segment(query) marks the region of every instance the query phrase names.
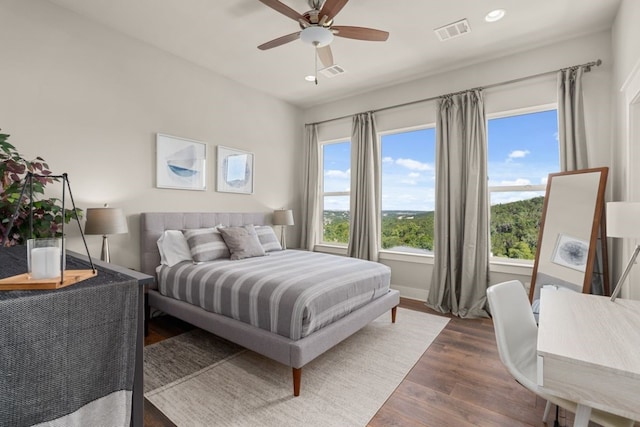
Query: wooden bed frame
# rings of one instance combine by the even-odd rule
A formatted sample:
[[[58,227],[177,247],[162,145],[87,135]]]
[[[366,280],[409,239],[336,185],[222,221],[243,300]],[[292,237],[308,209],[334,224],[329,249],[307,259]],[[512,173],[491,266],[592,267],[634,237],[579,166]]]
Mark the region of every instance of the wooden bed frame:
[[[292,367],[294,396],[299,396],[300,391],[302,367],[306,364],[362,328],[391,309],[392,322],[395,323],[396,309],[399,303],[399,292],[394,290],[335,322],[299,340],[294,340],[215,313],[209,312],[199,307],[161,295],[153,285],[147,294],[147,307],[153,307],[205,330],[286,365]],[[155,268],[160,265],[160,257],[157,245],[157,240],[165,230],[213,227],[219,225],[236,226],[249,224],[260,225],[268,224],[269,215],[264,213],[142,213],[140,220],[140,259],[142,272],[156,277]]]

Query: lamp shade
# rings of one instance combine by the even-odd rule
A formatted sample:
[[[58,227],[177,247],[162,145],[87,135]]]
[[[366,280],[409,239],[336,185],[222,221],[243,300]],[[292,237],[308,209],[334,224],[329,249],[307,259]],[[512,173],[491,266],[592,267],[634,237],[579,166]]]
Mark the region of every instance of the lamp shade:
[[[607,233],[608,237],[627,238],[640,237],[640,202],[609,202],[607,205]]]
[[[281,209],[283,210],[275,210],[273,214],[273,225],[280,225],[285,226],[294,225],[294,221],[293,214],[292,210],[287,210]]]
[[[102,208],[88,208],[86,214],[85,234],[92,235],[103,235],[127,233],[128,229],[124,213],[123,213],[122,209],[104,207]]]

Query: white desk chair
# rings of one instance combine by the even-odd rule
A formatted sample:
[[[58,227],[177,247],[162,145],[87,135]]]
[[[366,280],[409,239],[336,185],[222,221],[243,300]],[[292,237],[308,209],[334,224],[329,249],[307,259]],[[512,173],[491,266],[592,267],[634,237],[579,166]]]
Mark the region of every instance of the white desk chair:
[[[493,285],[487,289],[487,295],[493,321],[498,351],[501,360],[511,375],[522,385],[547,401],[543,418],[546,423],[551,403],[575,413],[577,407],[577,403],[547,394],[537,385],[537,325],[525,290],[521,282],[515,280]],[[606,427],[634,426],[634,421],[605,412],[593,409],[591,413],[591,420]]]

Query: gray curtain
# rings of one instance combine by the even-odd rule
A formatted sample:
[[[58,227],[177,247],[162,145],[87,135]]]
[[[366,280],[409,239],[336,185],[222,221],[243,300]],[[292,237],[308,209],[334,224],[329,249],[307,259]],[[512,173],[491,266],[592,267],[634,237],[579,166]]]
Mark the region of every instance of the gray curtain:
[[[305,128],[303,175],[303,190],[301,230],[301,248],[313,251],[316,243],[317,229],[319,223],[318,216],[318,199],[320,194],[319,155],[318,131],[317,124],[307,124]]]
[[[436,311],[453,314],[463,318],[488,317],[485,307],[489,272],[489,206],[487,182],[487,161],[486,124],[482,91],[474,90],[463,93],[439,98],[436,127],[436,189],[434,270],[426,304]]]
[[[347,252],[348,256],[374,261],[378,260],[379,245],[380,179],[380,150],[376,130],[374,114],[369,112],[355,115],[353,119],[351,145],[351,180],[350,203],[350,228],[348,248]]]
[[[584,115],[582,85],[583,67],[560,70],[557,79],[558,87],[558,118],[561,171],[569,171],[587,168],[588,158]]]
[[[585,71],[584,67],[578,67],[559,70],[557,77],[558,89],[557,93],[558,103],[558,118],[561,171],[571,171],[588,168],[588,154],[584,114],[582,78]],[[602,254],[602,244],[599,238],[596,244],[596,257],[592,276],[591,293],[600,295],[604,295],[604,285],[603,281],[604,261]]]

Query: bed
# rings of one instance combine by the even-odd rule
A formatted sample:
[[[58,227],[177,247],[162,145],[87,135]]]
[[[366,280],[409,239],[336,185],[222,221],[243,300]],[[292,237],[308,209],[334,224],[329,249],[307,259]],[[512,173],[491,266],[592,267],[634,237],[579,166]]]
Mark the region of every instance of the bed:
[[[191,262],[181,262],[170,268],[161,265],[161,258],[157,242],[169,230],[199,230],[219,227],[260,226],[268,224],[270,214],[260,213],[141,213],[140,224],[141,239],[140,248],[141,271],[156,278],[156,282],[148,291],[147,305],[240,345],[292,368],[294,397],[300,395],[302,367],[389,310],[394,324],[396,308],[399,303],[399,292],[388,288],[390,276],[388,269],[380,264],[343,257],[296,250],[273,251],[262,257],[253,257],[237,261],[219,260],[195,265]],[[276,281],[291,283],[297,276],[302,276],[311,281],[312,290],[302,291],[305,298],[297,297],[292,309],[286,309],[273,301],[287,300],[287,290]],[[360,270],[371,270],[372,277],[362,279],[373,287],[360,296],[353,293],[367,284],[362,282],[347,283],[352,274],[345,270],[348,264],[357,263]],[[229,290],[204,291],[205,285],[194,284],[196,277],[203,276],[217,283],[224,280],[211,278],[211,274],[220,274],[231,283]],[[328,300],[341,300],[340,312],[334,313],[334,309],[301,306],[300,300],[314,304],[323,304]],[[256,281],[264,289],[273,287],[278,297],[264,297],[251,282]],[[237,302],[245,293],[256,295],[256,300],[243,306]],[[320,282],[327,282],[329,288],[338,288],[337,294],[325,294],[325,290],[318,291]],[[266,316],[260,304],[270,306],[275,315]],[[288,270],[289,276],[279,278],[274,272]],[[333,313],[313,318],[309,313]],[[269,284],[266,277],[277,282]],[[277,266],[269,266],[269,263],[281,263]]]

